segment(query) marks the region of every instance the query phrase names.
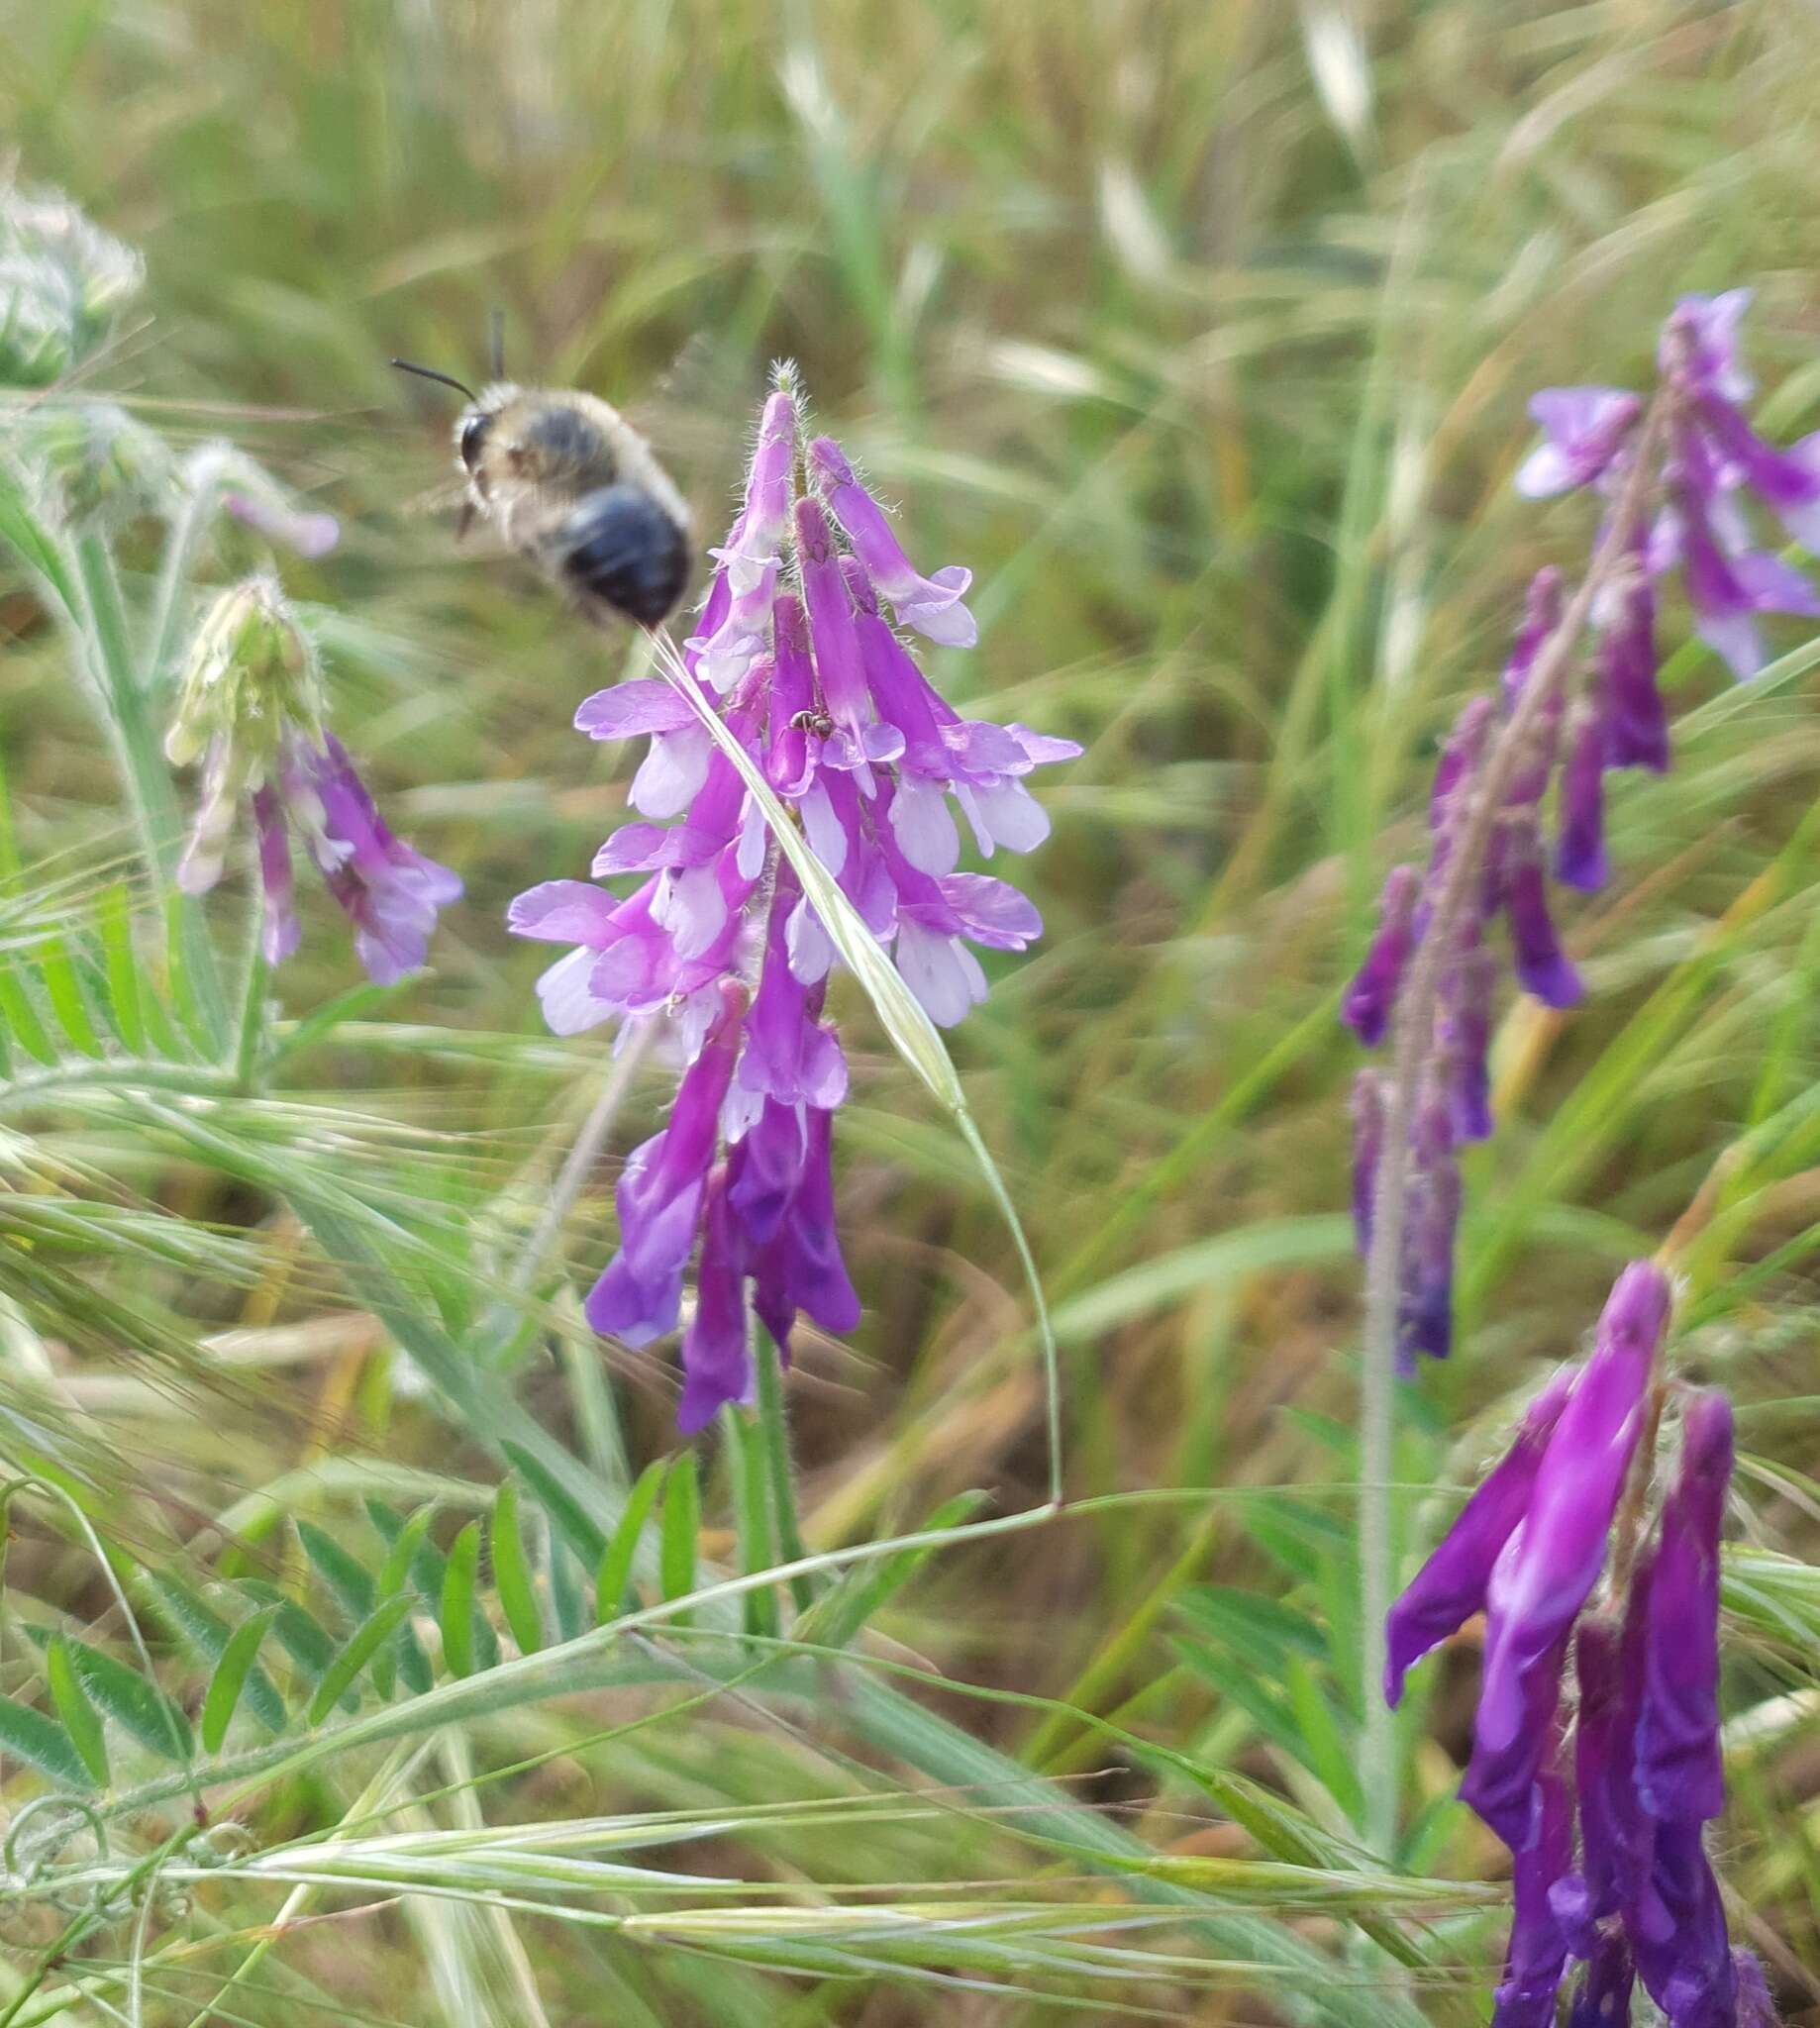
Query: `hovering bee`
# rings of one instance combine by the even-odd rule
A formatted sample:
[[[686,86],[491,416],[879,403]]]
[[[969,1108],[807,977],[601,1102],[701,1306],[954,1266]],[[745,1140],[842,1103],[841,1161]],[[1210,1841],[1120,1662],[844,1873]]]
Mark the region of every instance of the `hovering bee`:
[[[469,401],[455,424],[455,439],[465,489],[462,529],[478,514],[512,547],[573,597],[587,617],[604,625],[610,611],[655,628],[670,613],[682,593],[690,563],[690,516],[681,495],[642,436],[610,403],[574,389],[527,389],[499,377],[477,393],[453,376],[396,358],[399,369],[453,387]]]

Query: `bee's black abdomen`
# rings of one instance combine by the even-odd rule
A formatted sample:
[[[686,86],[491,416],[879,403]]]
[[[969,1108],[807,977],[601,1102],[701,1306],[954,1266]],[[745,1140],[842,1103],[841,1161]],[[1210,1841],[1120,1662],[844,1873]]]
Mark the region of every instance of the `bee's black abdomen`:
[[[654,627],[671,611],[683,589],[689,562],[686,531],[656,499],[640,489],[621,482],[585,495],[563,525],[557,548],[560,568],[577,590],[598,598],[638,622]]]

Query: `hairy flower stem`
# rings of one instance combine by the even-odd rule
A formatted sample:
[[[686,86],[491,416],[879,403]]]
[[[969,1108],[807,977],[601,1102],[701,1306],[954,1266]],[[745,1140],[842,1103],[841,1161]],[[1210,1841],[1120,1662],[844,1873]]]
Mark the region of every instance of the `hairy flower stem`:
[[[75,538],[70,560],[79,603],[71,615],[113,737],[156,894],[173,898],[178,952],[213,1051],[222,1052],[230,1039],[230,1019],[216,956],[199,910],[191,898],[173,893],[183,828],[169,772],[148,701],[146,682],[136,661],[112,553],[102,535],[84,532]]]
[[[1400,1779],[1393,1716],[1381,1693],[1386,1656],[1385,1624],[1393,1594],[1391,1504],[1394,1470],[1396,1345],[1412,1120],[1421,1067],[1431,1048],[1440,989],[1449,953],[1482,878],[1485,856],[1513,779],[1530,756],[1533,741],[1571,672],[1578,643],[1602,590],[1630,561],[1633,537],[1645,511],[1670,396],[1658,396],[1639,436],[1632,462],[1584,577],[1539,654],[1504,723],[1470,784],[1469,801],[1396,1011],[1393,1038],[1393,1078],[1386,1098],[1381,1157],[1373,1190],[1371,1242],[1365,1264],[1360,1436],[1359,1547],[1363,1608],[1364,1777],[1367,1844],[1386,1861],[1394,1852]]]

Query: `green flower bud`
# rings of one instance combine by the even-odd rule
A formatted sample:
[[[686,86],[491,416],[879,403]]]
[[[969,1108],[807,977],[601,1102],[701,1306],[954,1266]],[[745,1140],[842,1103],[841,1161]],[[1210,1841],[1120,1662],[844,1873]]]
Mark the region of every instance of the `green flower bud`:
[[[57,192],[27,194],[10,185],[0,187],[0,385],[35,387],[52,384],[93,354],[110,333],[117,312],[144,284],[144,263],[139,254],[96,228],[80,210]]]
[[[198,628],[183,666],[177,709],[166,739],[166,754],[174,764],[188,764],[217,743],[235,755],[230,771],[238,784],[253,785],[262,779],[286,732],[303,731],[319,739],[322,710],[319,670],[314,651],[273,577],[262,573],[221,593]]]

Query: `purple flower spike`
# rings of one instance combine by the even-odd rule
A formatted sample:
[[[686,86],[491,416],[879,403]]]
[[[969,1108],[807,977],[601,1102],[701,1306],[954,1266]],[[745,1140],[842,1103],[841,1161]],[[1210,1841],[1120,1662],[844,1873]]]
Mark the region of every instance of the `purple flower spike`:
[[[1507,703],[1515,704],[1543,648],[1560,625],[1563,605],[1563,577],[1558,568],[1548,565],[1536,572],[1526,590],[1524,619],[1518,630],[1502,676]]]
[[[1596,1346],[1544,1453],[1526,1518],[1498,1558],[1487,1586],[1487,1639],[1473,1754],[1461,1793],[1515,1851],[1527,1840],[1534,1779],[1558,1698],[1566,1639],[1603,1566],[1609,1532],[1637,1440],[1655,1356],[1667,1326],[1671,1298],[1668,1280],[1652,1263],[1635,1263],[1621,1273],[1602,1315]]]
[[[832,1115],[812,1109],[806,1113],[802,1169],[798,1186],[774,1236],[756,1258],[755,1308],[787,1361],[794,1318],[800,1311],[828,1333],[840,1335],[856,1329],[862,1311],[842,1257],[835,1220],[831,1151]]]
[[[1399,865],[1387,876],[1379,906],[1379,925],[1365,958],[1342,1001],[1341,1018],[1366,1047],[1374,1047],[1383,1039],[1401,979],[1414,944],[1414,926],[1422,879],[1415,866]]]
[[[1545,432],[1544,441],[1526,457],[1515,478],[1515,489],[1526,498],[1550,498],[1600,480],[1609,472],[1641,415],[1643,405],[1636,395],[1604,386],[1544,389],[1530,400],[1530,414]]]
[[[1551,1890],[1572,1865],[1573,1811],[1569,1785],[1554,1766],[1539,1776],[1535,1830],[1530,1843],[1516,1855],[1513,1877],[1514,1910],[1503,1979],[1496,1991],[1492,2028],[1554,2028],[1556,2003],[1567,1958],[1567,1942],[1552,1906]],[[1562,1746],[1557,1732],[1556,1754]]]
[[[640,1346],[676,1328],[691,1260],[698,1291],[681,1348],[685,1434],[751,1393],[749,1313],[756,1313],[785,1357],[801,1317],[830,1332],[852,1331],[861,1312],[836,1235],[832,1116],[848,1094],[848,1061],[823,1008],[836,948],[738,768],[703,721],[710,711],[757,765],[808,845],[935,1020],[957,1023],[987,991],[974,947],[1021,952],[1042,930],[1038,911],[1009,883],[960,868],[962,814],[982,855],[1035,848],[1050,824],[1023,781],[1038,766],[1078,755],[1077,745],[1024,728],[963,719],[933,688],[879,608],[882,595],[902,622],[951,644],[972,639],[961,570],[918,578],[838,450],[825,440],[803,456],[793,370],[785,368],[763,412],[742,505],[673,680],[625,682],[586,700],[575,723],[591,739],[649,741],[629,795],[644,820],[619,826],[594,858],[595,880],[639,879],[625,896],[578,880],[552,880],[517,897],[507,918],[514,934],[569,947],[538,981],[546,1019],[558,1034],[661,1018],[685,1065],[668,1125],[633,1154],[618,1190],[622,1245],[586,1303],[594,1328]]]
[[[808,449],[811,476],[880,594],[892,605],[901,624],[944,646],[962,648],[974,646],[978,633],[972,615],[961,601],[971,581],[971,571],[951,565],[926,578],[918,574],[903,554],[882,510],[857,479],[845,456],[831,439],[819,438]]]
[[[1488,1580],[1498,1558],[1527,1511],[1544,1453],[1572,1388],[1575,1375],[1569,1369],[1558,1372],[1528,1408],[1514,1441],[1466,1505],[1448,1533],[1393,1607],[1387,1623],[1387,1660],[1383,1694],[1392,1707],[1399,1705],[1408,1670],[1484,1608]]]
[[[1659,1820],[1697,1823],[1720,1815],[1725,1799],[1718,1706],[1719,1537],[1732,1466],[1732,1414],[1727,1398],[1715,1389],[1688,1396],[1683,1419],[1683,1449],[1678,1480],[1665,1503],[1652,1578],[1644,1653],[1645,1681],[1636,1734],[1636,1782],[1643,1808]]]

